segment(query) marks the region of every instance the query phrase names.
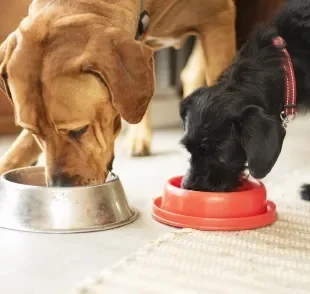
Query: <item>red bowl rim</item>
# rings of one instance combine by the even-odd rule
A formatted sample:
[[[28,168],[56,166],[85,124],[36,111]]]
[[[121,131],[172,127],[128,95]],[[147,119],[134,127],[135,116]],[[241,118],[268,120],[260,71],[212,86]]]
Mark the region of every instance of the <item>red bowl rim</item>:
[[[182,176],[176,176],[169,178],[166,184],[169,188],[169,190],[175,194],[177,194],[182,191],[184,192],[185,191],[190,194],[198,196],[215,195],[228,195],[226,194],[233,195],[245,195],[249,193],[249,192],[253,192],[257,190],[262,190],[266,191],[266,188],[262,181],[252,178],[245,178],[244,180],[248,182],[253,182],[257,184],[258,184],[258,186],[252,189],[242,191],[226,192],[206,192],[191,190],[182,189],[182,188],[175,186],[171,183],[174,180],[179,179],[184,177]]]

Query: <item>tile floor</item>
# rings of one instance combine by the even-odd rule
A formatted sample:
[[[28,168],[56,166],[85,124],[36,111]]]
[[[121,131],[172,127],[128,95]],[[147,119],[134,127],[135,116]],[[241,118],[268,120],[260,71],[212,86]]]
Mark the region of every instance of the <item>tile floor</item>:
[[[92,233],[63,235],[57,235],[26,233],[0,229],[0,293],[7,294],[61,294],[69,293],[76,285],[87,277],[95,275],[103,268],[111,265],[123,257],[137,250],[150,240],[154,239],[173,229],[155,222],[151,217],[151,199],[160,194],[164,183],[167,178],[174,175],[183,173],[187,165],[187,156],[185,152],[178,144],[182,131],[176,129],[156,131],[153,143],[154,156],[146,158],[139,158],[131,159],[126,156],[122,148],[122,137],[118,142],[115,170],[121,178],[131,204],[139,209],[141,216],[135,223],[124,227],[108,231]],[[294,169],[301,168],[310,164],[309,147],[310,136],[308,119],[303,118],[294,122],[290,127],[281,156],[272,172],[265,180],[267,182],[278,178]],[[0,138],[0,153],[2,154],[12,141],[12,137]]]

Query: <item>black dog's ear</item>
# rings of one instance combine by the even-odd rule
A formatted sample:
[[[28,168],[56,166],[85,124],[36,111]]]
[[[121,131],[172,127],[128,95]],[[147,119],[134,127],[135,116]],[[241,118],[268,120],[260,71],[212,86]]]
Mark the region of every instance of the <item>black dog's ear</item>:
[[[249,170],[252,176],[256,178],[263,178],[270,172],[276,162],[281,151],[283,142],[286,132],[280,119],[276,119],[266,114],[261,107],[253,106],[249,106],[242,112],[241,127],[241,140],[247,156]]]

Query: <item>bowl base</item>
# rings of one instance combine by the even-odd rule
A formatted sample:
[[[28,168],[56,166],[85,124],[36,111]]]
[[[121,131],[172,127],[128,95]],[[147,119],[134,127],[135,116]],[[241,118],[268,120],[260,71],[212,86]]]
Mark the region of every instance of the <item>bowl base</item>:
[[[271,201],[267,201],[267,212],[263,214],[258,215],[249,217],[235,218],[208,218],[194,217],[188,216],[172,213],[161,208],[161,203],[162,197],[159,197],[153,200],[153,208],[152,215],[154,219],[162,223],[175,227],[184,228],[188,228],[200,230],[213,231],[231,231],[246,230],[255,229],[267,226],[273,224],[277,219],[276,205]]]
[[[41,227],[43,228],[37,228],[29,226],[16,225],[6,224],[2,224],[0,221],[0,228],[4,229],[34,233],[57,234],[64,234],[81,233],[94,232],[108,230],[116,228],[127,225],[135,221],[139,218],[139,211],[135,208],[131,207],[130,210],[132,212],[131,217],[122,221],[93,226],[76,228],[47,228]]]

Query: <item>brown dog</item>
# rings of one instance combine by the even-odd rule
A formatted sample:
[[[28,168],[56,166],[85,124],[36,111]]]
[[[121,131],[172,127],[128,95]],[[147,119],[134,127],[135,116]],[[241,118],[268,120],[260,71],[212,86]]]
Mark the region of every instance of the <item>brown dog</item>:
[[[148,11],[151,21],[142,43],[135,40],[142,1],[134,0],[87,0],[65,1],[37,0],[32,2],[28,15],[0,47],[0,70],[4,83],[3,87],[12,101],[15,109],[16,121],[24,130],[0,163],[0,173],[9,169],[28,165],[35,161],[42,149],[46,157],[46,174],[49,185],[79,185],[98,184],[104,182],[113,161],[114,153],[114,142],[121,128],[121,117],[131,124],[141,123],[136,126],[131,139],[133,151],[141,154],[149,150],[149,129],[147,108],[154,91],[155,85],[152,47],[158,49],[168,45],[179,46],[188,35],[195,34],[200,37],[202,50],[196,55],[201,62],[201,52],[204,52],[205,63],[199,62],[194,70],[200,72],[205,70],[208,84],[213,84],[220,72],[227,67],[235,53],[234,5],[231,0],[144,0],[144,9]],[[187,93],[198,87],[196,83],[191,89],[187,86]]]

